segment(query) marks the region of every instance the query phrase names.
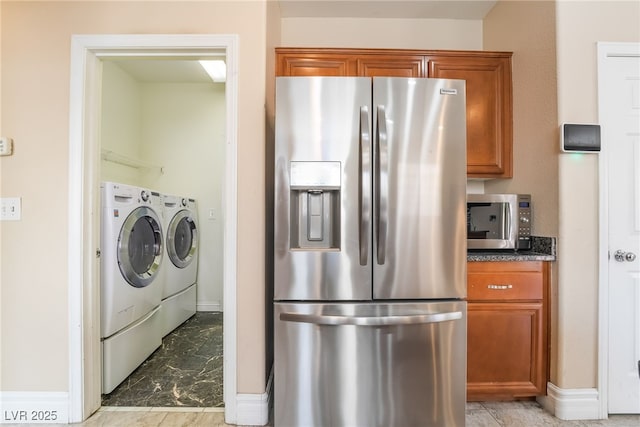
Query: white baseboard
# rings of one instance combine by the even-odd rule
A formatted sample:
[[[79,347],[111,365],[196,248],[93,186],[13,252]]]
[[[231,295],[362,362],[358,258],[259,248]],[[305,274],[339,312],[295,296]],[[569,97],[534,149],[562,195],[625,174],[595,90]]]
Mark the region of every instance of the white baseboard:
[[[556,417],[563,420],[586,420],[601,419],[599,395],[598,390],[594,388],[574,389],[562,389],[549,382],[547,385],[547,396],[539,397],[538,401],[545,409]]]
[[[265,393],[261,394],[237,394],[236,399],[236,425],[261,426],[268,424],[272,397],[273,383],[273,368],[271,370]]]
[[[68,409],[69,405],[69,397],[67,392],[0,392],[0,424],[67,424],[69,421]]]
[[[196,306],[196,310],[199,312],[221,312],[223,311],[221,302],[219,301],[214,301],[212,302],[197,302]]]

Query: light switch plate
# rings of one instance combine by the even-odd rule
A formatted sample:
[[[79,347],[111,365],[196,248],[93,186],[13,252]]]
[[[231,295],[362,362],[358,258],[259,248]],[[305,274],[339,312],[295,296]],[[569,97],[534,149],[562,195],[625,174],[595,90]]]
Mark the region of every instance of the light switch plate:
[[[0,137],[0,156],[8,156],[12,154],[13,150],[13,141],[11,138],[5,137]]]
[[[0,220],[5,221],[17,221],[21,219],[21,198],[17,197],[12,198],[0,198]]]

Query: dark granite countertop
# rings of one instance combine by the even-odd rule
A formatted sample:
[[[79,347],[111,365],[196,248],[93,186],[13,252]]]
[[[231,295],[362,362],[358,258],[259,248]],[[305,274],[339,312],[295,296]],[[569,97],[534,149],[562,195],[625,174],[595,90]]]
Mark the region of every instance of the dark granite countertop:
[[[522,251],[474,250],[468,251],[467,257],[467,261],[544,261],[556,261],[556,239],[552,237],[544,237],[532,236],[532,250],[526,251]]]

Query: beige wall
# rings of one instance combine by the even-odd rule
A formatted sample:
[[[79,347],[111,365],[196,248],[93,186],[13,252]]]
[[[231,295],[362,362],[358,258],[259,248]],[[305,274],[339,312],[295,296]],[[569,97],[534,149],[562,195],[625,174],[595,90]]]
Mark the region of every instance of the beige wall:
[[[562,388],[597,387],[598,269],[598,155],[559,154],[559,225],[558,346],[558,366],[557,385]],[[640,42],[640,3],[636,1],[602,1],[584,2],[562,1],[556,4],[557,28],[558,109],[558,122],[598,123],[596,41]]]
[[[501,50],[513,52],[513,152],[514,170],[513,179],[485,181],[485,193],[527,193],[532,195],[533,205],[533,234],[539,236],[558,237],[558,146],[556,61],[555,4],[551,1],[502,1],[495,6],[484,20],[484,48],[488,50]],[[562,260],[552,264],[551,305],[551,380],[555,382],[557,359],[557,266]]]
[[[71,34],[147,33],[151,34],[182,33],[239,34],[238,199],[238,280],[237,289],[238,311],[237,364],[239,393],[261,393],[265,392],[264,290],[265,206],[264,183],[264,131],[266,7],[262,1],[158,2],[22,2],[2,1],[1,29],[2,47],[2,134],[14,137],[16,150],[13,156],[0,158],[2,197],[22,197],[23,213],[21,222],[2,222],[2,257],[0,261],[1,299],[1,345],[0,389],[4,391],[68,391],[68,315],[67,234],[70,47]]]
[[[493,180],[485,182],[485,191],[492,193],[530,193],[534,202],[533,221],[533,232],[540,236],[557,236],[558,224],[557,214],[558,146],[556,91],[555,10],[553,2],[527,1],[502,1],[484,19],[484,48],[488,50],[510,51],[514,53],[512,58],[513,88],[513,153],[514,169],[513,180]]]
[[[558,236],[558,259],[553,272],[551,379],[559,388],[597,388],[598,290],[598,155],[561,154],[559,147],[558,125],[563,122],[598,123],[596,41],[640,41],[640,3],[629,1],[618,2],[612,1],[577,2],[573,1],[501,1],[484,20],[484,48],[490,50],[510,50],[514,52],[514,179],[505,181],[488,181],[485,185],[486,192],[532,192],[534,204],[534,234]]]
[[[318,18],[282,18],[282,27],[281,46],[292,47],[336,47],[369,48],[444,49],[477,50],[482,49],[482,20],[392,19]]]
[[[275,47],[280,46],[281,30],[281,18],[279,6],[275,1],[267,1],[267,30],[266,45],[267,49],[266,60],[266,88],[265,111],[266,118],[265,125],[265,154],[266,208],[265,222],[266,232],[265,264],[266,278],[265,307],[265,333],[264,337],[266,346],[265,373],[269,375],[273,362],[273,335],[274,331],[273,306],[273,240],[274,230],[273,226],[274,198],[273,184],[274,180],[274,156],[275,120]]]

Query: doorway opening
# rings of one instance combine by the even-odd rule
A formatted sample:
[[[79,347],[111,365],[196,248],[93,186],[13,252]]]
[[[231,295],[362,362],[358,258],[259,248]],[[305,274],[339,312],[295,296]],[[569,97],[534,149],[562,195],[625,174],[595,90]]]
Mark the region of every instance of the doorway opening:
[[[224,323],[224,354],[223,371],[225,419],[232,424],[236,417],[236,352],[235,348],[236,332],[235,314],[236,310],[235,284],[236,280],[236,226],[237,194],[236,190],[237,102],[237,35],[98,35],[94,36],[73,36],[72,44],[70,126],[70,211],[69,276],[70,280],[69,383],[69,422],[80,422],[101,407],[100,291],[100,183],[105,177],[100,174],[100,163],[105,156],[105,147],[101,142],[101,110],[103,97],[102,88],[104,66],[107,62],[122,61],[133,64],[132,57],[149,60],[176,60],[226,58],[227,78],[223,90],[225,117],[223,143],[223,157],[224,172],[220,180],[220,207],[205,205],[205,216],[202,220],[215,222],[217,218],[224,218],[222,254],[223,286],[222,306]],[[215,310],[211,303],[203,299],[200,311]],[[157,170],[150,161],[151,175],[164,172],[162,166]],[[151,176],[138,176],[141,183],[153,182]],[[184,174],[192,174],[189,165],[180,164]],[[166,177],[156,176],[158,184]],[[176,146],[180,147],[181,141],[176,141]]]
[[[213,61],[213,50],[204,63],[200,57],[112,57],[102,59],[102,87],[100,123],[100,177],[102,197],[101,287],[102,329],[119,318],[116,307],[133,307],[136,319],[117,332],[101,330],[103,363],[102,406],[187,407],[223,407],[222,349],[223,249],[224,219],[221,215],[225,158],[225,91],[224,74],[210,76],[202,64],[218,64],[224,67],[224,51]],[[120,231],[116,225],[124,215],[129,205],[118,200],[118,193],[125,194],[124,185],[152,193],[151,207],[158,214],[161,224],[158,268],[152,262],[139,266],[154,278],[144,289],[133,287],[119,273],[118,263],[127,261],[114,258]],[[144,294],[147,311],[127,297]],[[119,217],[111,216],[113,208],[119,210]],[[154,240],[145,246],[141,241],[140,247],[154,247]],[[135,261],[139,256],[135,250],[130,255]]]

